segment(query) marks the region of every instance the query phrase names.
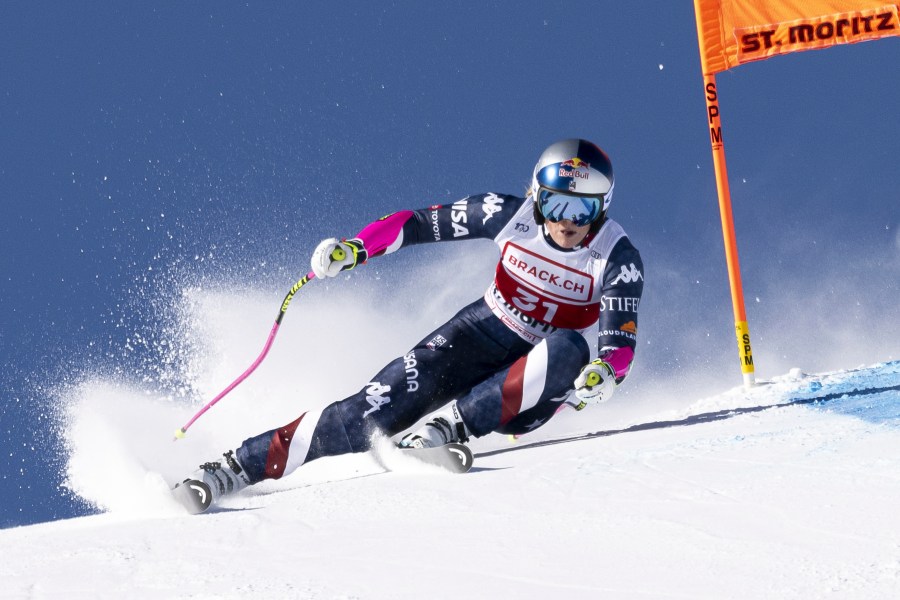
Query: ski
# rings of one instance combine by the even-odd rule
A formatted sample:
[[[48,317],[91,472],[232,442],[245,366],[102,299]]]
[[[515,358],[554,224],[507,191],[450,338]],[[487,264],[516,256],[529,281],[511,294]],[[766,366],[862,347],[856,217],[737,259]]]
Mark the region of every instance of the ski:
[[[468,447],[459,443],[449,443],[441,446],[426,448],[397,448],[401,454],[415,459],[424,463],[437,466],[455,473],[466,473],[471,469],[474,461],[474,455]],[[199,514],[207,511],[213,503],[213,494],[208,484],[198,479],[187,479],[182,483],[176,485],[171,491],[174,499],[185,508],[189,514]],[[392,470],[383,460],[378,460],[386,470]]]
[[[436,465],[456,473],[466,473],[472,468],[474,457],[470,449],[462,443],[449,443],[444,445],[428,448],[400,448],[401,452],[406,456],[410,456],[425,463]]]

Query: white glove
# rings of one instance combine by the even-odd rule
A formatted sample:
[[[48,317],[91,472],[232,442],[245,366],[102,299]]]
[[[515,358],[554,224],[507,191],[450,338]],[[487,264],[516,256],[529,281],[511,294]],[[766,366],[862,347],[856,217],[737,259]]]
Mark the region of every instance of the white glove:
[[[361,240],[355,239],[341,241],[335,238],[322,240],[315,250],[311,258],[311,267],[317,278],[335,277],[342,271],[354,268],[357,264],[365,262],[367,258],[367,253]]]
[[[616,381],[615,372],[611,365],[601,359],[596,359],[584,367],[574,383],[576,398],[581,401],[581,407],[587,403],[601,403],[610,399],[616,388]]]

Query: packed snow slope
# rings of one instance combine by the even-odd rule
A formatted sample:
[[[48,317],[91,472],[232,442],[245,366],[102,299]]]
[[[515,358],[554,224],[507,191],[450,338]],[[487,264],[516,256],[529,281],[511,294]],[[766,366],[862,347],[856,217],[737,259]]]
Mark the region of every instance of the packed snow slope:
[[[160,432],[180,422],[186,410],[121,386],[82,385],[71,405],[69,485],[106,512],[98,515],[0,531],[2,598],[103,598],[459,598],[898,598],[900,581],[900,360],[857,369],[810,376],[794,370],[750,390],[739,388],[657,413],[615,401],[578,412],[566,409],[546,427],[514,442],[496,434],[475,441],[476,467],[465,476],[415,464],[383,443],[378,456],[356,455],[322,459],[277,482],[265,482],[227,500],[215,512],[189,517],[171,500],[166,489],[185,469],[185,457],[211,443],[202,427],[175,446]],[[225,406],[210,420],[229,420]]]

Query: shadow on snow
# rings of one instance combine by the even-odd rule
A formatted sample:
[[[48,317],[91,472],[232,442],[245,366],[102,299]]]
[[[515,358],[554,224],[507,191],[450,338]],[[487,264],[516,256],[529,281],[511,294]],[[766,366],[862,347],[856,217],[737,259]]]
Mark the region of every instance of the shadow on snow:
[[[511,447],[475,453],[475,458],[487,457],[525,449],[643,431],[689,426],[725,420],[744,414],[763,412],[775,408],[808,405],[825,408],[837,413],[853,416],[872,422],[881,423],[900,419],[900,403],[895,396],[888,396],[873,404],[873,397],[890,392],[900,392],[900,384],[896,385],[838,392],[807,398],[799,398],[775,404],[729,409],[693,415],[680,420],[662,421],[638,424],[622,429],[601,431],[516,445]],[[846,401],[835,405],[834,401],[842,399]]]

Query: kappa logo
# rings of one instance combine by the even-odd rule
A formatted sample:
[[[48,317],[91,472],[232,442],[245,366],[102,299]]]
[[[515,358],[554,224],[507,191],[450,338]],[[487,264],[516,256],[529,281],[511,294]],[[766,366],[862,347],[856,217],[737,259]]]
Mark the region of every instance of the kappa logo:
[[[483,205],[483,209],[485,216],[483,220],[483,224],[493,217],[493,215],[502,210],[503,199],[494,193],[490,193],[484,198]]]
[[[366,401],[370,404],[371,408],[363,413],[363,418],[374,412],[380,410],[381,406],[390,402],[392,398],[384,395],[391,391],[390,385],[383,385],[378,382],[370,382],[365,390],[366,394]]]
[[[628,267],[624,266],[621,266],[621,272],[611,283],[611,285],[616,285],[622,282],[627,283],[632,283],[644,279],[641,272],[632,262]]]

